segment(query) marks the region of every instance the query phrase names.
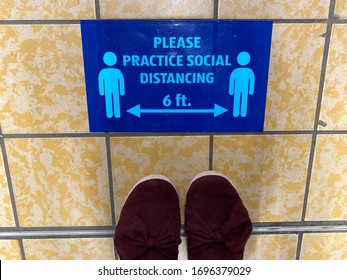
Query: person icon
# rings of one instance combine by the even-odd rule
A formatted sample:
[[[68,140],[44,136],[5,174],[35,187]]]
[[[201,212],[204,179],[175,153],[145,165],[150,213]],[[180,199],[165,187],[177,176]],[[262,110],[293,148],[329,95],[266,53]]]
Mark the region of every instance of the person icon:
[[[245,67],[241,67],[236,69],[231,73],[229,83],[229,95],[234,95],[234,99],[233,114],[234,117],[247,117],[248,95],[253,95],[254,93],[255,76],[253,71],[249,68]],[[240,66],[245,66],[249,64],[251,57],[248,52],[240,52],[237,57],[237,61]]]
[[[120,118],[121,114],[120,105],[120,95],[124,96],[125,94],[124,82],[124,78],[120,70],[112,67],[116,64],[117,60],[117,56],[112,52],[106,52],[103,57],[103,60],[106,65],[111,67],[102,69],[98,75],[99,92],[101,96],[105,96],[106,110],[106,114],[108,118],[117,117],[115,118]]]

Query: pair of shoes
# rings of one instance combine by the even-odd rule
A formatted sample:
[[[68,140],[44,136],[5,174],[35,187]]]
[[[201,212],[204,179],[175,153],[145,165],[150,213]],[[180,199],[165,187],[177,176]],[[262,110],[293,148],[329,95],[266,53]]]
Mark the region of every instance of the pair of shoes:
[[[201,260],[215,259],[226,260],[242,260],[245,245],[252,232],[252,225],[248,213],[231,181],[221,173],[211,171],[207,171],[197,175],[191,182],[186,195],[185,214],[185,233],[187,240],[188,259]],[[178,247],[181,242],[180,234],[181,228],[179,201],[175,187],[169,179],[161,175],[152,175],[144,178],[135,185],[129,194],[121,211],[119,222],[116,228],[114,239],[115,247],[121,259],[128,260],[174,260],[178,258]]]

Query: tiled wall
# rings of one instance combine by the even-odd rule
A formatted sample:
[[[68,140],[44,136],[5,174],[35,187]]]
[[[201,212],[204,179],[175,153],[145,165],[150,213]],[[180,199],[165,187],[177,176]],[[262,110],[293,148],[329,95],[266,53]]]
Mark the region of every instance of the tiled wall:
[[[135,182],[147,174],[160,173],[169,177],[177,186],[183,210],[186,189],[191,179],[199,172],[211,169],[223,172],[235,183],[254,223],[254,232],[246,246],[245,259],[347,259],[347,90],[347,0],[341,0],[155,0],[48,0],[7,0],[0,2],[0,142],[0,259],[113,259],[117,256],[113,249],[112,234],[125,198]],[[272,48],[264,133],[255,134],[182,134],[178,135],[146,134],[90,134],[88,126],[79,19],[136,19],[274,19]]]

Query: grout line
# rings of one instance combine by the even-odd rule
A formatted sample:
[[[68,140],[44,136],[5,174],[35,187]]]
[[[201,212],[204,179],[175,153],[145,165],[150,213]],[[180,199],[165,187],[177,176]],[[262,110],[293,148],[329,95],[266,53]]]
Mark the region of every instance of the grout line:
[[[333,18],[329,19],[325,18],[321,18],[295,19],[275,19],[259,19],[255,18],[235,19],[219,19],[219,0],[215,0],[214,7],[213,20],[226,20],[247,21],[270,20],[277,24],[285,23],[286,24],[299,24],[326,23],[330,22],[333,24],[347,24],[347,19]],[[51,25],[58,24],[56,25],[76,24],[80,24],[81,20],[93,20],[93,18],[86,18],[84,19],[47,19],[37,20],[33,19],[15,20],[0,20],[0,25]],[[94,0],[96,1],[95,8],[95,20],[99,20],[103,18],[101,18],[99,0]],[[152,19],[141,19],[145,21],[149,21]],[[174,20],[172,19],[161,19],[164,20]],[[122,19],[120,19],[112,19],[118,21]],[[132,20],[131,18],[126,20]],[[184,20],[190,20],[189,18]],[[206,19],[202,19],[202,21]]]
[[[97,20],[101,19],[100,3],[99,0],[95,0],[95,8],[96,18]]]
[[[311,147],[309,159],[308,168],[304,198],[302,214],[301,220],[304,221],[306,217],[308,200],[309,193],[312,175],[314,161],[315,151],[317,139],[318,133],[319,120],[323,95],[327,64],[328,64],[328,58],[330,46],[331,37],[332,33],[332,20],[328,21],[327,28],[322,63],[321,74],[318,94],[316,108],[315,120],[314,124],[314,128],[312,136]],[[335,0],[331,0],[330,4],[329,13],[329,18],[331,19],[334,17],[335,5]]]
[[[314,226],[303,225],[301,226],[281,226],[265,227],[261,226],[257,227],[253,226],[253,234],[280,234],[311,233],[347,233],[347,225],[323,226],[316,225]]]
[[[347,19],[341,19],[337,21],[334,21],[333,19],[333,23],[336,24],[347,24]]]
[[[26,256],[24,246],[23,239],[19,238],[21,239],[18,239],[18,241],[19,245],[22,258],[22,260],[26,260]]]
[[[292,130],[282,131],[277,131],[250,132],[213,132],[213,136],[217,136],[250,135],[312,135],[313,133],[322,134],[347,134],[347,130],[321,130],[317,131],[311,130]],[[83,133],[33,133],[23,134],[19,133],[7,134],[2,134],[3,138],[7,139],[26,138],[24,139],[33,138],[82,138],[101,137],[105,137],[106,133],[102,132],[87,132]],[[180,133],[174,132],[162,133],[150,132],[146,133],[128,132],[112,132],[106,134],[110,137],[146,137],[169,136],[209,136],[212,134],[207,132],[201,132],[193,133],[195,132]]]
[[[209,150],[209,169],[210,171],[213,170],[213,164],[214,148],[214,138],[213,134],[210,135]]]
[[[326,221],[320,220],[322,221],[307,221],[287,222],[254,222],[252,223],[254,227],[285,227],[306,226],[313,227],[316,226],[322,226],[326,227],[331,226],[346,226],[347,228],[347,220],[324,220]]]
[[[307,172],[306,179],[306,183],[305,187],[303,203],[302,210],[301,221],[305,221],[306,214],[307,210],[308,199],[309,195],[309,190],[310,188],[312,175],[313,167],[315,152],[316,142],[317,138],[317,134],[313,133],[312,135],[310,152],[309,156]]]
[[[112,224],[114,227],[116,223],[115,214],[115,199],[114,192],[112,166],[112,158],[111,147],[110,138],[107,134],[105,138],[106,145],[107,159],[108,175],[109,185],[110,197],[110,201],[112,220]]]
[[[325,18],[318,18],[316,19],[312,18],[309,18],[305,19],[272,19],[273,23],[279,24],[283,23],[287,24],[304,24],[321,23],[328,23],[329,19]]]
[[[10,170],[8,160],[5,142],[4,137],[3,139],[2,128],[0,124],[0,143],[3,161],[6,176],[8,188],[9,193],[11,202],[12,210],[13,215],[16,228],[20,228],[18,213],[15,200],[15,195],[14,193]],[[25,257],[25,251],[23,246],[23,242],[20,241],[22,240],[18,240],[22,258],[24,261]]]
[[[334,15],[328,18],[302,18],[304,19],[296,18],[269,18],[265,19],[251,18],[236,19],[232,18],[228,19],[219,19],[219,0],[214,0],[213,9],[213,20],[226,20],[249,21],[267,20],[271,20],[275,23],[285,23],[292,24],[301,23],[305,24],[306,23],[310,24],[315,23],[326,23],[331,22],[334,24],[343,24],[347,23],[347,18],[339,18]],[[84,18],[82,19],[28,19],[16,20],[12,19],[4,20],[0,20],[0,25],[8,25],[43,24],[80,24],[80,20],[93,20],[93,18]],[[95,19],[97,20],[101,19],[101,13],[100,2],[99,0],[95,0]],[[163,21],[168,20],[174,20],[168,18],[166,19],[158,19]],[[140,19],[146,21],[150,21],[153,19]],[[196,21],[203,21],[209,19],[202,19]],[[125,20],[138,20],[136,19],[124,19]],[[194,19],[183,19],[186,20],[196,20]],[[118,21],[123,19],[114,19]]]
[[[296,254],[296,258],[294,259],[299,260],[300,260],[301,256],[302,246],[303,237],[303,233],[299,233],[298,236],[298,240]]]
[[[18,238],[25,239],[41,239],[64,238],[113,238],[113,229],[107,229],[99,230],[44,230],[36,231],[28,230],[12,231],[0,232],[0,239],[14,239]]]
[[[330,5],[329,16],[329,20],[327,26],[327,30],[323,56],[321,74],[320,82],[319,87],[319,91],[317,103],[317,107],[315,119],[315,124],[314,131],[315,133],[318,129],[321,106],[323,95],[325,80],[327,64],[328,64],[328,58],[329,54],[331,37],[332,33],[333,20],[335,11],[336,0],[331,0]]]
[[[344,130],[335,130],[337,131],[331,130],[320,130],[315,133],[322,135],[321,134],[323,135],[334,134],[346,134],[346,131]]]
[[[109,134],[106,134],[105,140],[106,142],[107,158],[108,174],[110,193],[110,202],[112,219],[112,223],[113,227],[112,232],[112,237],[114,237],[114,231],[116,227],[115,205],[115,199],[114,190],[113,179],[112,160],[112,156],[111,143]],[[114,248],[114,254],[115,260],[118,260],[119,258],[118,254],[115,247]]]
[[[0,25],[51,25],[58,24],[56,25],[75,24],[80,24],[81,19],[77,20],[67,20],[61,19],[63,20],[57,19],[53,19],[55,20],[0,20]]]
[[[282,24],[280,23],[289,24],[302,24],[323,23],[327,23],[331,22],[333,24],[347,24],[347,19],[342,19],[334,17],[330,19],[322,18],[323,19],[318,18],[316,19],[312,18],[304,19],[275,19],[277,18],[271,19],[259,19],[255,18],[237,19],[218,19],[219,15],[218,8],[219,10],[219,0],[214,0],[214,9],[213,20],[228,20],[247,21],[266,20],[270,20],[277,24]],[[0,25],[53,25],[80,24],[81,20],[93,20],[93,18],[87,19],[54,19],[30,20],[32,19],[26,20],[0,20]],[[96,1],[95,6],[95,11],[96,15],[94,20],[101,20],[99,0],[94,0]],[[146,21],[150,21],[152,19],[142,19]],[[116,20],[121,20],[119,19],[113,19]],[[173,20],[171,19],[165,19],[168,20]]]
[[[105,137],[105,133],[91,133],[87,132],[89,133],[33,133],[23,134],[19,133],[7,134],[3,134],[4,139],[5,138],[11,139],[20,138],[81,138],[100,137]]]
[[[4,139],[2,132],[2,128],[0,126],[0,142],[2,153],[3,160],[6,177],[12,206],[14,219],[16,227],[19,227],[19,222],[17,210],[16,208],[15,197],[13,189],[12,179],[11,178],[10,171],[7,154],[6,147]]]
[[[78,228],[74,229],[70,228],[59,229],[55,228],[47,228],[33,229],[27,228],[19,230],[14,228],[12,228],[0,231],[0,239],[41,239],[64,238],[113,238],[114,234],[113,228],[107,227],[101,227],[98,229],[88,229]],[[253,235],[286,234],[322,233],[347,233],[347,223],[343,224],[337,225],[308,225],[304,224],[300,225],[283,225],[271,226],[253,225]],[[181,227],[181,236],[184,236],[184,224]]]
[[[219,18],[219,0],[214,0],[214,10],[213,19],[216,20]]]

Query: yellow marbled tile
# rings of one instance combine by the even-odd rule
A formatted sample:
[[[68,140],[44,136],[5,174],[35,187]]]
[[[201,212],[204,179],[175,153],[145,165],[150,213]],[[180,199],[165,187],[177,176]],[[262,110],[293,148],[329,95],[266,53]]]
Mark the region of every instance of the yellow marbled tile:
[[[115,194],[116,216],[119,217],[120,211],[129,192],[136,182],[145,176],[153,174],[161,174],[168,177],[175,185],[179,195],[182,212],[185,199],[186,190],[190,182],[197,173],[207,170],[209,166],[209,137],[202,136],[200,137],[178,137],[147,137],[125,138],[112,138],[111,143],[112,153],[113,181],[115,189]]]
[[[326,24],[274,24],[273,32],[267,98],[265,118],[265,130],[308,130],[313,129],[320,77],[323,52],[325,39],[320,36],[326,32]]]
[[[214,10],[214,0],[193,0],[195,1],[187,0],[116,0],[112,1],[108,0],[100,0],[101,16],[104,19],[178,19],[213,19]]]
[[[318,135],[315,154],[310,187],[309,193],[306,220],[343,220],[347,219],[347,190],[346,186],[347,178],[347,135]]]
[[[297,221],[301,219],[302,210],[306,181],[308,160],[310,151],[311,137],[308,135],[287,135],[269,136],[256,135],[252,136],[215,136],[214,143],[214,148],[213,169],[222,172],[231,179],[239,193],[248,211],[253,222]]]
[[[330,0],[295,0],[291,1],[277,0],[254,0],[250,1],[230,0],[219,0],[219,17],[223,19],[272,19],[277,18],[284,19],[289,18],[293,19],[310,18],[328,18]]]
[[[0,260],[20,260],[22,259],[20,249],[19,244],[17,240],[0,240]]]
[[[347,18],[347,1],[345,0],[336,0],[335,12],[336,14],[337,15],[342,18]]]
[[[103,138],[63,138],[61,139],[6,139],[9,163],[17,207],[20,225],[25,227],[44,226],[86,226],[111,225],[110,200],[105,142]]]
[[[306,233],[308,234],[304,234],[302,245],[301,257],[299,258],[306,260],[347,260],[347,233],[322,233],[318,234],[312,233],[313,234]]]
[[[248,241],[245,248],[244,257],[245,260],[294,260],[296,256],[297,242],[298,240],[297,235],[291,234],[286,234],[282,235],[252,235]]]
[[[46,133],[61,132],[84,132],[89,131],[88,126],[84,76],[80,30],[79,25],[0,25],[0,93],[0,122],[4,133],[35,133],[42,132]]]
[[[95,4],[94,0],[37,0],[33,1],[13,0],[0,1],[0,20],[34,20],[57,19],[91,19],[95,18]]]
[[[23,242],[27,260],[114,260],[114,247],[112,238],[78,238],[74,239],[37,239],[23,240]]]
[[[11,199],[9,193],[5,169],[4,170],[4,165],[3,158],[1,154],[1,147],[0,149],[0,201],[0,227],[11,227],[15,226],[15,224],[12,207],[11,203]]]
[[[326,130],[347,129],[347,120],[346,116],[347,108],[347,102],[346,98],[347,88],[347,78],[346,80],[347,72],[347,25],[333,25],[332,34],[329,52],[325,83],[321,109],[320,119],[327,123],[326,127],[320,127],[321,130]]]

